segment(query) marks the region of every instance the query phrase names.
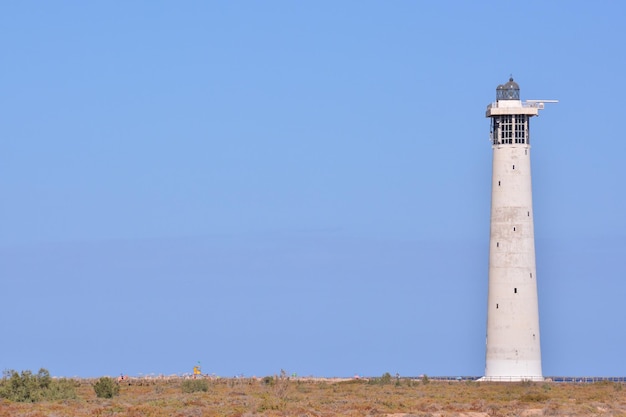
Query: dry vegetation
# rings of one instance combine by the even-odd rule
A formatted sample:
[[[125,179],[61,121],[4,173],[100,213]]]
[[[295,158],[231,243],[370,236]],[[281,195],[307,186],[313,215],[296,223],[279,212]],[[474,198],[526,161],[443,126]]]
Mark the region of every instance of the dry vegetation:
[[[490,383],[470,381],[445,382],[387,378],[372,380],[314,380],[280,377],[260,379],[207,379],[208,391],[184,392],[184,380],[145,380],[133,379],[121,382],[119,394],[110,399],[98,398],[93,387],[95,380],[76,381],[76,398],[67,400],[48,400],[31,403],[14,402],[0,399],[0,417],[17,416],[41,417],[82,416],[135,416],[139,417],[262,416],[382,416],[405,417],[420,416],[469,417],[504,416],[626,416],[626,391],[621,383],[605,382],[586,384],[544,383]]]

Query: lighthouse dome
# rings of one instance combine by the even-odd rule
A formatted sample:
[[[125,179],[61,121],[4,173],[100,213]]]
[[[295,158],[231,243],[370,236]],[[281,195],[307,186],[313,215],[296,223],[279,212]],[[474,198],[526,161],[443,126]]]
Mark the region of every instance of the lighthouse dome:
[[[497,100],[520,100],[520,89],[518,84],[514,81],[512,76],[507,83],[499,85],[496,89],[496,96]]]

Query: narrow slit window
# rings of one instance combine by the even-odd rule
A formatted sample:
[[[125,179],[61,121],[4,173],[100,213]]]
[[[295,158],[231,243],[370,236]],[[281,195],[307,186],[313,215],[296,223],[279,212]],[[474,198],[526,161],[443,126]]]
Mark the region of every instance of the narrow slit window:
[[[499,242],[497,242],[496,246],[499,247]]]
[[[534,277],[533,276],[532,271],[530,274],[530,278]]]
[[[514,293],[517,294],[517,288],[514,288]]]
[[[498,181],[498,186],[502,185],[501,184],[501,181]]]
[[[513,227],[513,231],[516,231],[516,227]]]
[[[530,216],[530,212],[528,210],[527,212],[527,216],[529,217]]]
[[[496,304],[496,309],[499,309],[499,304]]]
[[[513,164],[512,169],[515,170],[515,165],[514,166]]]

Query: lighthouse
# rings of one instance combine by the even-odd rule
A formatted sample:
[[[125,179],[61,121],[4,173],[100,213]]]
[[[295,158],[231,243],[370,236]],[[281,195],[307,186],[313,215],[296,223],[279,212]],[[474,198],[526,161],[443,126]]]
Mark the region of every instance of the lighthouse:
[[[496,101],[487,106],[486,117],[491,119],[490,140],[493,148],[488,297],[485,376],[481,380],[492,381],[521,381],[526,380],[543,381],[542,371],[534,236],[531,173],[530,119],[538,114],[546,102],[555,102],[555,100],[536,100],[520,101],[520,87],[511,77],[508,82],[496,87]]]

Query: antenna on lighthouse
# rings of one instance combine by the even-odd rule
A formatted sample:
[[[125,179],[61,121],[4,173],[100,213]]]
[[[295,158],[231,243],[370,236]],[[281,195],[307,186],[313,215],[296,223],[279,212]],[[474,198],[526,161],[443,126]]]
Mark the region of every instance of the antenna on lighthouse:
[[[531,107],[536,107],[541,110],[545,108],[545,103],[557,103],[560,101],[556,100],[526,100],[525,103],[526,104]]]

